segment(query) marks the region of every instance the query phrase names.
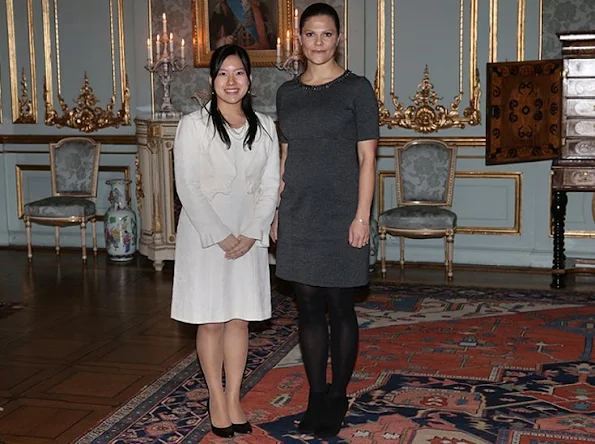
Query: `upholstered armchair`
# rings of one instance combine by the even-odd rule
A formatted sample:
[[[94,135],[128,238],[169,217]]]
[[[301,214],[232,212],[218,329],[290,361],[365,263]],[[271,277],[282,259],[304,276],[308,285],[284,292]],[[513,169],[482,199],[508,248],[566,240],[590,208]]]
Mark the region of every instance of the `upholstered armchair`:
[[[405,238],[445,238],[445,264],[448,280],[453,279],[452,267],[454,236],[456,231],[457,215],[450,210],[452,203],[456,165],[456,147],[435,139],[417,139],[409,142],[403,146],[395,149],[395,167],[397,207],[384,212],[379,217],[378,225],[380,240],[381,264],[382,275],[386,276],[386,235],[399,236],[400,250],[400,266],[404,267]]]
[[[50,160],[52,196],[26,204],[24,208],[24,220],[26,228],[27,239],[28,259],[32,261],[31,223],[55,226],[55,245],[56,255],[60,252],[59,230],[60,226],[79,225],[81,230],[82,260],[86,263],[86,225],[90,220],[92,224],[93,252],[97,254],[96,225],[96,208],[95,201],[97,194],[98,171],[99,167],[100,144],[91,139],[83,137],[69,137],[50,145]]]

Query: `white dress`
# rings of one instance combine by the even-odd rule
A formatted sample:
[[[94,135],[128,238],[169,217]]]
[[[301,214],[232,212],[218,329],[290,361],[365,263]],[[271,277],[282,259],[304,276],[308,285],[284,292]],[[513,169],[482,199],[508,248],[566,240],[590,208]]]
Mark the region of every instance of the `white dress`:
[[[274,122],[268,116],[257,114],[266,132],[259,132],[251,150],[243,146],[247,125],[240,130],[227,129],[232,143],[229,149],[214,133],[205,111],[198,111],[182,118],[178,127],[174,149],[176,187],[183,207],[178,224],[171,317],[179,321],[195,324],[225,322],[234,319],[253,321],[263,320],[271,317],[271,299],[268,252],[270,226],[275,211],[279,181],[279,147]],[[226,238],[229,234],[246,236],[257,239],[253,247],[242,257],[232,260],[225,259],[225,253],[217,243]]]

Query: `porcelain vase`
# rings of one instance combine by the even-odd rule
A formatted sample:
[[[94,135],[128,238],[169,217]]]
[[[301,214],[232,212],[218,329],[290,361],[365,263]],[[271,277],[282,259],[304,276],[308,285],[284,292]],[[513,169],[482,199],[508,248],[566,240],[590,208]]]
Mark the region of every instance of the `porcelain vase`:
[[[106,212],[104,218],[104,224],[105,240],[107,253],[110,259],[115,262],[127,262],[133,259],[136,251],[137,233],[137,222],[136,215],[133,210],[129,207],[129,199],[127,191],[127,185],[132,181],[123,179],[113,179],[105,182],[111,187],[109,198],[110,206]]]

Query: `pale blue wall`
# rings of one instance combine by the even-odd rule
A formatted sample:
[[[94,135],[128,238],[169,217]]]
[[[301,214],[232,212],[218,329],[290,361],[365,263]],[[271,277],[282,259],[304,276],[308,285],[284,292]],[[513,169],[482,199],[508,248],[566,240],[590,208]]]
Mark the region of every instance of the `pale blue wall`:
[[[549,206],[549,163],[485,167],[483,147],[459,149],[458,171],[498,173],[519,172],[522,178],[521,234],[517,236],[501,235],[459,234],[455,244],[455,262],[462,263],[534,266],[550,267],[552,239],[548,234]],[[424,65],[429,64],[431,78],[437,91],[448,105],[458,90],[458,0],[398,0],[396,22],[396,92],[406,104],[420,82]],[[104,107],[111,91],[111,76],[107,14],[108,2],[92,0],[60,0],[59,5],[62,81],[64,97],[70,105],[78,93],[84,71],[88,71],[93,88]],[[514,183],[512,179],[459,178],[456,186],[454,206],[462,226],[507,227],[512,226],[515,203]],[[0,146],[0,245],[24,245],[24,226],[16,216],[15,165],[48,165],[47,145],[22,144]],[[131,109],[133,117],[150,111],[151,101],[149,75],[144,68],[148,30],[148,0],[125,0],[126,64],[131,86]],[[348,1],[349,68],[373,80],[376,72],[376,52],[377,0],[372,0]],[[10,84],[6,38],[0,38],[0,72],[4,121],[0,126],[0,134],[58,134],[64,137],[78,132],[43,125],[43,34],[41,26],[40,2],[34,2],[37,61],[37,88],[40,123],[33,125],[15,125],[11,123]],[[558,57],[555,32],[560,30],[587,29],[595,17],[595,5],[589,0],[544,0],[544,25],[543,52],[546,57]],[[516,2],[500,0],[499,5],[498,60],[516,60]],[[153,0],[153,20],[157,22],[162,12],[166,12],[176,36],[191,41],[190,0]],[[175,104],[185,111],[196,106],[190,98],[196,87],[207,88],[206,70],[189,67],[175,79],[172,91]],[[253,73],[257,107],[274,112],[274,97],[278,85],[289,77],[273,68],[259,68]],[[569,229],[594,231],[590,193],[575,193],[570,196],[567,224]],[[485,67],[488,57],[489,1],[479,1],[478,62],[482,85],[485,91]],[[526,23],[526,59],[537,59],[539,42],[538,21],[539,0],[527,0]],[[104,166],[129,166],[134,179],[134,145],[105,146],[100,163]],[[442,243],[438,241],[408,241],[407,259],[438,262],[442,260]],[[25,2],[15,2],[18,65],[28,67]],[[49,189],[49,172],[28,172],[24,175],[26,200],[42,197]],[[590,239],[567,238],[567,251],[570,256],[593,256],[594,244]],[[434,135],[438,137],[484,137],[485,126],[481,125],[460,130],[444,130]],[[379,171],[393,170],[392,148],[384,147],[379,150]],[[99,209],[103,212],[107,205],[107,187],[103,182],[109,177],[117,177],[120,173],[103,173],[100,180]],[[37,226],[33,233],[36,242],[50,246],[53,242],[53,232]],[[409,130],[382,128],[382,137],[414,137],[419,135]],[[394,204],[394,180],[387,178],[385,184],[385,208]],[[134,135],[133,126],[107,129],[92,134]],[[64,244],[77,246],[78,230],[74,227],[65,235]],[[6,36],[5,2],[0,2],[0,36]],[[396,259],[398,252],[394,240],[390,242],[389,259]],[[464,86],[468,94],[467,64],[468,44],[465,51]],[[334,4],[342,14],[343,0],[333,0]],[[302,9],[310,0],[298,0],[295,5]],[[465,22],[467,27],[469,1],[466,0]],[[157,90],[155,97],[158,104],[161,94]],[[483,93],[481,111],[486,107]]]

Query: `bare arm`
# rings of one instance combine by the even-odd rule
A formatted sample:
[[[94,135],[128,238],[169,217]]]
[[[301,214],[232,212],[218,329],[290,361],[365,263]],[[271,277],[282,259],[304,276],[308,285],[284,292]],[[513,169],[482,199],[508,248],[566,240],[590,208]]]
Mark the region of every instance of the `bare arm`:
[[[369,242],[370,228],[369,230],[371,208],[374,194],[376,171],[376,159],[377,139],[370,139],[372,140],[359,141],[357,145],[359,168],[358,204],[355,216],[349,231],[349,244],[354,247],[361,248]]]

